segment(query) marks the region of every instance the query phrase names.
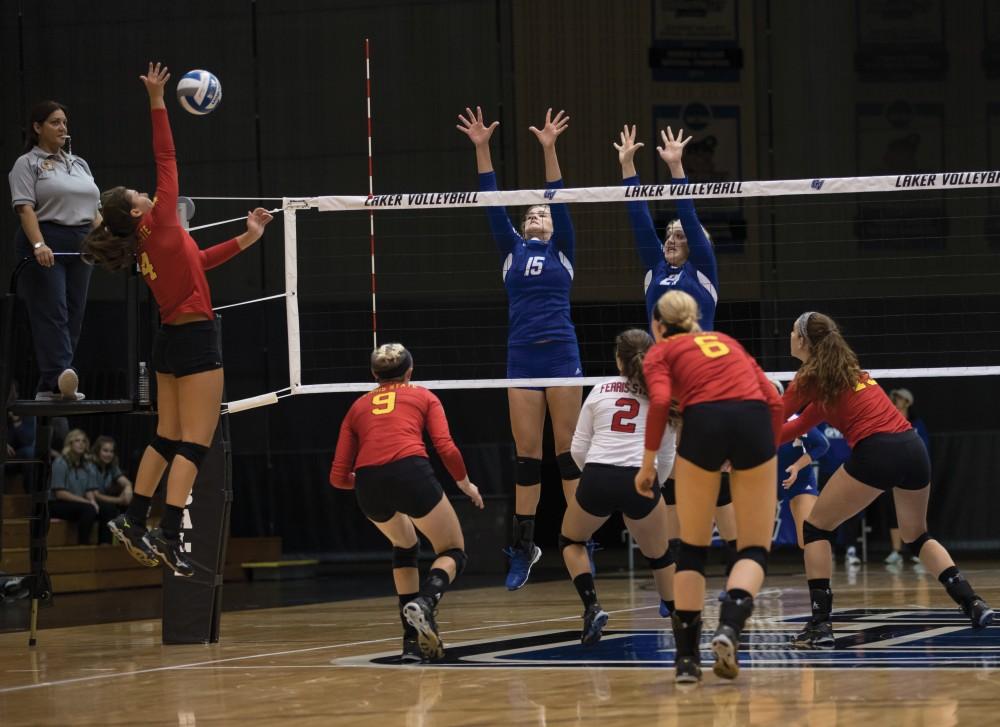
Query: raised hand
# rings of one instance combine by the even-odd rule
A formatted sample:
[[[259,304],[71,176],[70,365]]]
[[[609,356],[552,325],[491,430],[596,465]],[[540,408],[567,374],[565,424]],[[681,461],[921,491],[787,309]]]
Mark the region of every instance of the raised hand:
[[[259,238],[263,234],[264,228],[268,224],[273,220],[273,215],[263,208],[258,207],[248,213],[247,222],[247,232]]]
[[[562,110],[557,113],[553,119],[552,114],[552,110],[550,107],[546,113],[544,127],[540,130],[533,126],[529,127],[529,131],[533,132],[543,148],[554,148],[556,140],[568,127],[569,116]]]
[[[684,147],[694,138],[690,136],[683,138],[683,129],[680,129],[675,137],[670,126],[665,131],[661,130],[661,137],[663,142],[663,146],[658,146],[657,150],[662,160],[673,169],[672,167],[681,165]]]
[[[488,145],[494,129],[499,125],[499,121],[494,121],[488,126],[485,125],[481,108],[477,105],[475,113],[467,106],[465,110],[465,115],[459,113],[458,118],[460,123],[455,126],[461,132],[468,136],[470,140],[476,146]]]
[[[630,127],[626,124],[620,134],[621,144],[613,143],[614,148],[618,151],[619,162],[623,166],[633,163],[633,158],[636,151],[644,146],[642,142],[635,143],[636,129],[635,125]]]
[[[167,66],[150,62],[148,68],[147,74],[139,77],[145,86],[148,94],[151,100],[163,98],[165,86],[170,77]]]

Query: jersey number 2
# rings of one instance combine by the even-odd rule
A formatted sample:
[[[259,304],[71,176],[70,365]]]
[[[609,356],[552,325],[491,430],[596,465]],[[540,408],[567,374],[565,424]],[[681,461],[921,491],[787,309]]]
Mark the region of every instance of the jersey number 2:
[[[372,399],[373,408],[372,409],[372,414],[377,416],[391,413],[394,410],[396,402],[396,392],[384,392],[374,396]]]
[[[152,265],[149,260],[147,253],[143,252],[140,257],[140,271],[143,276],[147,276],[152,281],[157,279],[157,275]]]
[[[640,403],[635,399],[622,397],[615,402],[615,406],[620,408],[612,417],[611,430],[616,432],[633,433],[636,431],[636,424],[632,421],[639,415]]]

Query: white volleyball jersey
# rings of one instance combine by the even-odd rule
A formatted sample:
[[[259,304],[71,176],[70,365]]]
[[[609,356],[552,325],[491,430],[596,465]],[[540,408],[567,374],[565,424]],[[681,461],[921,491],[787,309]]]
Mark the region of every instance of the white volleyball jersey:
[[[644,440],[649,403],[646,393],[620,375],[597,384],[584,402],[571,445],[571,453],[578,467],[582,468],[588,462],[631,467],[641,467],[644,450]],[[675,434],[672,428],[667,427],[657,455],[657,473],[662,484],[672,469],[675,451]]]

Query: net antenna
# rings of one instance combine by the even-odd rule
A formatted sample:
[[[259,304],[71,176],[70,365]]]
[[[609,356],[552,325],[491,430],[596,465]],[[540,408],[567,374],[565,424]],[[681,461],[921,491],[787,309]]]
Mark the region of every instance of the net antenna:
[[[369,199],[374,199],[373,184],[373,147],[372,140],[373,136],[372,121],[371,95],[370,52],[369,38],[364,40],[365,64],[365,84],[367,119],[368,173]],[[369,217],[370,258],[371,274],[370,284],[371,294],[371,308],[373,349],[378,348],[377,336],[376,272],[375,263],[375,213],[374,208],[369,208]]]

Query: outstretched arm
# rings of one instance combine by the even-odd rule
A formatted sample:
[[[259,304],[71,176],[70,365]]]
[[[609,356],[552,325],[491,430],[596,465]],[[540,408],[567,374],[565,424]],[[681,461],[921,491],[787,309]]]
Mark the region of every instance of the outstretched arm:
[[[487,126],[484,121],[481,107],[477,106],[475,112],[467,107],[464,114],[458,114],[459,123],[455,127],[468,137],[475,147],[480,191],[497,191],[496,176],[493,169],[489,144],[493,132],[500,122],[495,121]],[[512,225],[504,207],[490,206],[486,210],[491,229],[499,254],[503,257],[510,253],[521,239]]]
[[[559,189],[563,187],[561,172],[555,148],[558,137],[568,129],[569,116],[561,110],[553,117],[551,108],[548,108],[542,130],[532,126],[528,128],[534,134],[543,148],[545,164],[546,189]],[[568,209],[565,204],[552,203],[550,207],[553,225],[552,243],[573,263],[575,256],[575,234]]]
[[[165,86],[170,77],[167,66],[150,62],[146,75],[140,76],[149,97],[152,121],[152,130],[154,157],[157,169],[157,176],[154,208],[150,214],[154,224],[167,225],[179,225],[176,209],[179,185],[174,142],[164,99]]]
[[[677,199],[677,213],[689,245],[689,259],[695,268],[707,276],[717,289],[719,284],[716,259],[713,248],[697,215],[692,198]],[[657,147],[660,157],[668,165],[673,183],[685,184],[687,180],[682,162],[683,150],[693,137],[683,137],[683,129],[679,129],[676,137],[668,126],[665,132],[661,130],[662,147]]]
[[[217,267],[230,259],[243,250],[254,244],[263,235],[264,227],[273,220],[273,216],[266,210],[262,208],[257,208],[248,213],[247,224],[247,231],[240,235],[227,241],[200,251],[203,268],[207,270]]]
[[[643,201],[631,201],[626,204],[636,246],[645,268],[652,270],[663,258],[662,243],[658,236],[647,203]],[[635,142],[636,127],[625,125],[620,135],[621,144],[613,144],[618,153],[618,158],[622,169],[623,185],[628,186],[638,186],[640,181],[634,165],[634,154],[644,144]]]

